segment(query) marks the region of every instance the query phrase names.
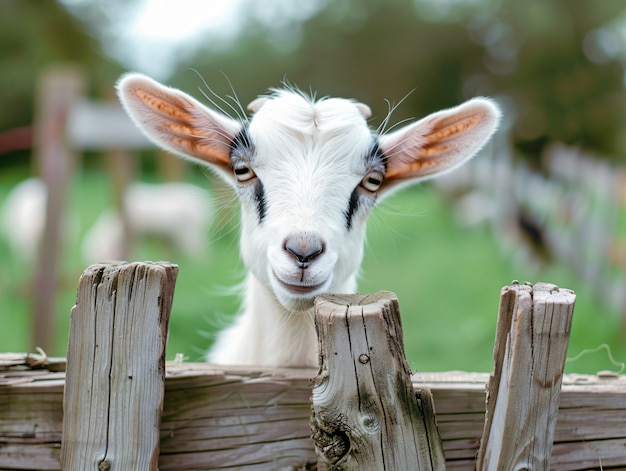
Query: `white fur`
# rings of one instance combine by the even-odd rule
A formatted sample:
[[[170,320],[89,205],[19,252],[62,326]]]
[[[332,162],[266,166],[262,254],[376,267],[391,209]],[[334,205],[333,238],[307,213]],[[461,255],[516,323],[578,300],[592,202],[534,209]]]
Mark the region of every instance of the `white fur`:
[[[149,137],[168,150],[200,162],[215,170],[235,188],[241,203],[241,255],[248,270],[244,309],[232,325],[220,334],[208,357],[209,361],[222,364],[257,364],[269,366],[291,366],[316,365],[317,357],[312,308],[314,297],[322,293],[350,293],[356,291],[356,274],[362,261],[366,219],[376,200],[406,184],[433,177],[454,168],[474,155],[490,137],[496,128],[500,114],[497,106],[487,99],[474,99],[458,107],[437,113],[388,135],[379,136],[368,127],[366,120],[370,112],[368,106],[349,100],[332,98],[315,101],[294,90],[278,90],[251,103],[252,120],[235,121],[206,107],[182,92],[165,87],[142,75],[130,74],[119,80],[118,89],[122,103],[133,120]],[[236,146],[236,137],[246,126],[251,147]],[[371,157],[375,141],[388,160],[386,169],[383,160]],[[348,220],[347,215],[352,195],[356,195],[359,207]],[[261,185],[264,214],[258,203]],[[377,189],[376,179],[383,181]]]

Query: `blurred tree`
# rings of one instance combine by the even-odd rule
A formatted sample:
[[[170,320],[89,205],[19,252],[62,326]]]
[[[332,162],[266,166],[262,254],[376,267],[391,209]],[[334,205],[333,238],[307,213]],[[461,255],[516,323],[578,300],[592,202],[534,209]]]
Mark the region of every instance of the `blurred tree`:
[[[523,2],[512,0],[346,0],[339,2],[318,2],[319,8],[310,18],[276,19],[273,23],[250,2],[243,34],[230,50],[215,50],[207,47],[189,62],[220,96],[228,91],[228,82],[219,75],[223,71],[232,82],[244,103],[270,86],[276,86],[284,78],[306,90],[311,88],[320,94],[353,97],[372,105],[379,122],[386,116],[382,98],[389,98],[394,104],[411,92],[392,122],[396,122],[408,116],[420,116],[476,95],[490,95],[501,99],[509,116],[513,116],[513,139],[519,150],[530,160],[538,158],[543,144],[555,140],[580,146],[622,162],[626,162],[626,140],[621,129],[626,117],[626,94],[624,88],[624,64],[620,60],[592,61],[583,47],[591,34],[626,10],[622,1],[589,2],[582,0],[530,0]],[[172,81],[190,90],[202,83],[198,76],[182,65]]]
[[[529,155],[536,154],[537,146],[549,140],[558,140],[569,144],[578,145],[626,163],[626,141],[620,137],[626,116],[626,94],[624,88],[624,67],[617,61],[596,64],[584,54],[584,42],[589,34],[626,9],[626,5],[618,0],[592,3],[581,0],[562,0],[546,2],[535,0],[524,2],[507,0],[494,20],[483,29],[482,38],[485,48],[485,60],[496,93],[511,96],[515,105],[514,139]],[[492,28],[500,28],[503,32],[495,34],[497,39],[490,43],[488,37]],[[511,49],[510,55],[499,53],[501,49]]]
[[[63,7],[53,0],[0,0],[0,81],[0,133],[16,127],[27,126],[33,122],[34,92],[38,76],[41,70],[54,63],[67,62],[77,63],[83,65],[95,90],[102,90],[105,84],[110,85],[120,73],[121,67],[101,53],[97,41],[88,34],[86,25],[78,21]],[[0,165],[4,165],[26,161],[31,151],[16,151],[5,155],[0,161]]]
[[[626,117],[625,71],[626,67],[626,42],[622,39],[626,24],[626,8],[622,0],[591,2],[583,0],[354,0],[274,0],[270,2],[247,1],[241,12],[242,34],[228,49],[222,42],[203,39],[205,46],[191,59],[184,53],[171,82],[191,92],[198,87],[207,92],[204,79],[220,97],[237,91],[243,104],[285,79],[305,90],[313,89],[320,94],[353,97],[371,105],[375,113],[374,125],[383,121],[387,112],[386,97],[393,104],[408,96],[390,123],[445,107],[476,95],[490,95],[500,99],[513,123],[512,134],[517,148],[530,160],[538,158],[544,145],[554,140],[580,146],[619,162],[626,162],[626,133],[620,131]],[[66,8],[51,0],[0,0],[0,48],[3,73],[0,77],[0,130],[30,123],[32,116],[32,92],[38,70],[47,63],[72,60],[84,64],[96,89],[110,85],[121,71],[101,50],[113,55],[120,39],[116,31],[138,6],[138,2],[81,0],[63,0]],[[77,23],[66,7],[82,22]]]

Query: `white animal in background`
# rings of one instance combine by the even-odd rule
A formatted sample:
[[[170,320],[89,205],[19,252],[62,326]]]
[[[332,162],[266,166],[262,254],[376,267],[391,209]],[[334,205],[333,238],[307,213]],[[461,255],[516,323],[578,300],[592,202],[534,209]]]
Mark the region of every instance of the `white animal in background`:
[[[82,241],[81,248],[81,257],[84,262],[89,265],[101,262],[124,260],[127,256],[125,252],[125,233],[124,224],[122,218],[117,211],[111,210],[107,210],[101,214],[95,222],[86,233]]]
[[[20,259],[32,265],[39,251],[38,245],[43,233],[46,215],[47,191],[44,182],[36,178],[29,178],[17,184],[6,197],[2,207],[2,231],[12,253]]]
[[[196,186],[186,183],[174,183],[152,184],[134,182],[124,191],[123,200],[128,216],[130,231],[137,236],[153,235],[170,241],[175,249],[191,257],[203,256],[206,251],[206,237],[212,218],[209,193]],[[10,249],[19,259],[32,264],[37,256],[46,218],[47,190],[44,182],[36,178],[29,178],[19,183],[10,191],[2,205],[1,218],[2,232]],[[81,248],[81,253],[85,262],[90,263],[122,259],[125,233],[121,216],[116,211],[108,211],[102,214],[85,236]],[[77,215],[69,215],[62,227],[63,241],[79,240]]]
[[[126,212],[129,232],[135,237],[155,236],[169,241],[176,249],[190,257],[202,257],[206,250],[206,237],[212,218],[209,194],[197,186],[187,183],[167,183],[151,184],[133,181],[125,190],[122,197],[123,207]],[[125,238],[127,234],[121,215],[115,211],[107,211],[101,215],[84,237],[81,250],[84,261],[91,263],[124,259]]]
[[[351,100],[327,98],[316,101],[295,90],[280,89],[249,104],[253,117],[236,120],[210,109],[183,92],[166,87],[140,74],[128,74],[118,82],[119,96],[127,112],[148,137],[165,149],[212,168],[235,189],[241,204],[241,255],[248,270],[244,309],[232,326],[221,332],[208,356],[208,361],[223,364],[255,364],[267,366],[317,365],[317,344],[312,311],[314,296],[323,293],[353,293],[356,289],[356,277],[362,258],[367,216],[377,201],[402,187],[449,171],[472,157],[489,139],[497,127],[501,111],[490,99],[473,99],[455,108],[438,112],[388,134],[370,130],[366,121],[370,114],[368,106]]]

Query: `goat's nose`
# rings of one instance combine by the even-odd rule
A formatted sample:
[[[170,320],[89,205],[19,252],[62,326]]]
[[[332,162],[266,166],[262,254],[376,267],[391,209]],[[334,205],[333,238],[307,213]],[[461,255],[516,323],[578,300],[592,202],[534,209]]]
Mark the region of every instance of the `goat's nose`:
[[[293,237],[285,240],[283,247],[285,251],[291,255],[298,263],[300,268],[305,269],[312,260],[324,252],[324,244],[322,240],[316,237]]]

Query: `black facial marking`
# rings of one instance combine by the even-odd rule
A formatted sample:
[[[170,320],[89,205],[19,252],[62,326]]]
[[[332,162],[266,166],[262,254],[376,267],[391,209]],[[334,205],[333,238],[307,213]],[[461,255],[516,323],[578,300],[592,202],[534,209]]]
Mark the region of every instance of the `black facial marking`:
[[[257,179],[254,190],[254,200],[256,205],[259,218],[259,223],[263,222],[266,215],[266,204],[263,184],[260,179]]]
[[[244,154],[252,152],[252,144],[248,132],[247,126],[244,125],[240,132],[235,136],[231,142],[231,149],[230,156],[231,162],[235,156],[234,154]]]
[[[365,156],[365,164],[371,171],[376,169],[384,173],[386,172],[388,159],[381,149],[377,136],[374,135],[368,152]],[[353,218],[360,206],[361,200],[361,195],[359,191],[360,183],[353,191],[350,197],[349,204],[346,213],[346,226],[349,231],[352,228]]]
[[[231,143],[231,148],[230,157],[231,165],[232,167],[237,160],[243,160],[249,163],[254,151],[254,147],[248,133],[247,127],[244,123],[244,126],[240,132],[234,137]],[[266,214],[266,203],[263,183],[257,178],[253,188],[253,200],[256,206],[260,224],[264,221]]]
[[[349,231],[352,227],[352,223],[353,217],[359,207],[360,196],[358,191],[358,187],[356,187],[351,194],[348,208],[346,212],[346,218],[347,228]]]
[[[367,163],[373,167],[375,167],[381,164],[383,165],[385,172],[386,172],[388,164],[388,158],[383,152],[380,146],[377,136],[374,136],[370,148],[367,158]]]

